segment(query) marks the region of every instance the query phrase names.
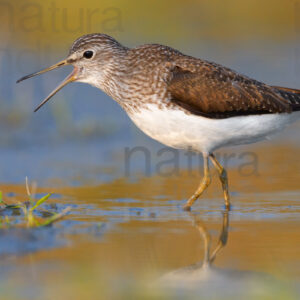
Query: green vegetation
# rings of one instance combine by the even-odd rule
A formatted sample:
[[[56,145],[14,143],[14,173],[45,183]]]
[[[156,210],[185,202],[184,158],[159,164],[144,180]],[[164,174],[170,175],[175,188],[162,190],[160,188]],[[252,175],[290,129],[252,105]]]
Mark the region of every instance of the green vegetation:
[[[30,228],[37,227],[41,227],[49,225],[60,219],[64,216],[70,211],[70,207],[65,208],[62,212],[58,213],[47,210],[41,209],[40,206],[51,197],[51,193],[49,193],[44,196],[36,201],[35,202],[34,197],[30,189],[27,178],[26,179],[26,188],[28,199],[28,201],[23,202],[19,202],[15,204],[9,204],[4,201],[2,193],[0,190],[0,213],[5,211],[12,210],[18,210],[23,219],[21,222],[16,222],[16,218],[8,217],[7,215],[0,217],[0,229],[14,227],[18,226]],[[44,217],[37,216],[37,212],[41,212]],[[33,187],[35,186],[33,183]]]

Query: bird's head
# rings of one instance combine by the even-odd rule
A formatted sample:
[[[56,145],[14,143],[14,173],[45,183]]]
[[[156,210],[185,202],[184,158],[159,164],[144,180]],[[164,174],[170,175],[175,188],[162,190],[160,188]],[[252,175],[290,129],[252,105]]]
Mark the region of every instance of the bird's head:
[[[90,34],[82,36],[75,41],[71,47],[67,58],[59,62],[52,66],[35,73],[23,77],[18,80],[17,83],[27,79],[66,65],[73,65],[74,69],[61,83],[61,84],[46,97],[34,111],[36,111],[56,94],[60,90],[69,83],[75,81],[88,83],[97,86],[101,88],[105,79],[107,77],[108,73],[118,62],[117,58],[126,52],[126,48],[124,47],[111,37],[105,34],[95,33],[97,34]]]

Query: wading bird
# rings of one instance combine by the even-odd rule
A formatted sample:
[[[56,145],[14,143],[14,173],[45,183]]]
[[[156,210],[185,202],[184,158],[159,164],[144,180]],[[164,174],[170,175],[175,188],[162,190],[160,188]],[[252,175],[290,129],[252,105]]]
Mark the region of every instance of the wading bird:
[[[96,33],[82,36],[74,42],[66,59],[42,71],[20,78],[18,82],[65,65],[74,65],[73,72],[34,110],[36,111],[69,82],[76,81],[88,83],[102,90],[120,104],[132,120],[141,130],[154,139],[170,147],[181,149],[190,149],[203,154],[204,162],[204,176],[197,190],[188,200],[184,207],[188,211],[197,198],[201,195],[211,182],[209,167],[209,159],[218,171],[223,190],[226,209],[230,207],[227,176],[226,171],[212,153],[217,149],[226,146],[253,143],[264,139],[282,129],[299,117],[300,103],[300,90],[268,85],[247,77],[221,65],[186,55],[170,47],[157,44],[149,44],[131,48],[125,47],[108,35]]]

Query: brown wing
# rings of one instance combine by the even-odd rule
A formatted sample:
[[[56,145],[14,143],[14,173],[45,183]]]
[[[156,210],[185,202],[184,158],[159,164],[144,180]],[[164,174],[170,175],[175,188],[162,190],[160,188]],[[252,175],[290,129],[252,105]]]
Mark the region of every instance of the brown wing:
[[[300,109],[300,90],[298,89],[287,88],[285,87],[273,86],[271,87],[275,88],[284,99],[288,100],[292,107],[292,110],[295,111],[299,111]]]
[[[171,96],[171,101],[194,114],[201,115],[211,118],[225,118],[242,115],[290,112],[292,111],[291,103],[276,89],[259,82],[238,74],[226,68],[218,66],[212,64],[208,69],[206,63],[206,67],[201,70],[201,66],[197,72],[192,72],[187,69],[177,66],[171,70],[172,74],[171,78],[168,83],[168,90]]]
[[[284,87],[276,86],[272,86],[272,87],[277,89],[278,90],[285,92],[297,94],[300,94],[300,90],[299,89],[295,89]]]

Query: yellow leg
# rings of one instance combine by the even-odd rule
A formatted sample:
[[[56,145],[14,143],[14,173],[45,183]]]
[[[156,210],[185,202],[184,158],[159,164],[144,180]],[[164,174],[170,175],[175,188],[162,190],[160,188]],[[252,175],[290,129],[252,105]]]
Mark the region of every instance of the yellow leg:
[[[222,184],[223,193],[224,195],[225,205],[226,209],[230,210],[230,198],[228,188],[228,180],[227,173],[225,169],[218,161],[213,154],[210,154],[209,156],[212,162],[216,168],[219,174],[219,178]]]
[[[198,188],[194,194],[189,198],[187,202],[184,206],[184,210],[190,211],[193,204],[198,198],[205,190],[209,185],[211,181],[211,179],[209,169],[209,164],[208,157],[207,155],[203,155],[204,161],[204,176]]]
[[[229,222],[228,210],[227,210],[223,212],[223,224],[221,233],[219,238],[218,243],[215,249],[209,259],[209,262],[212,263],[215,259],[217,254],[222,248],[226,246],[228,238],[228,234]]]

